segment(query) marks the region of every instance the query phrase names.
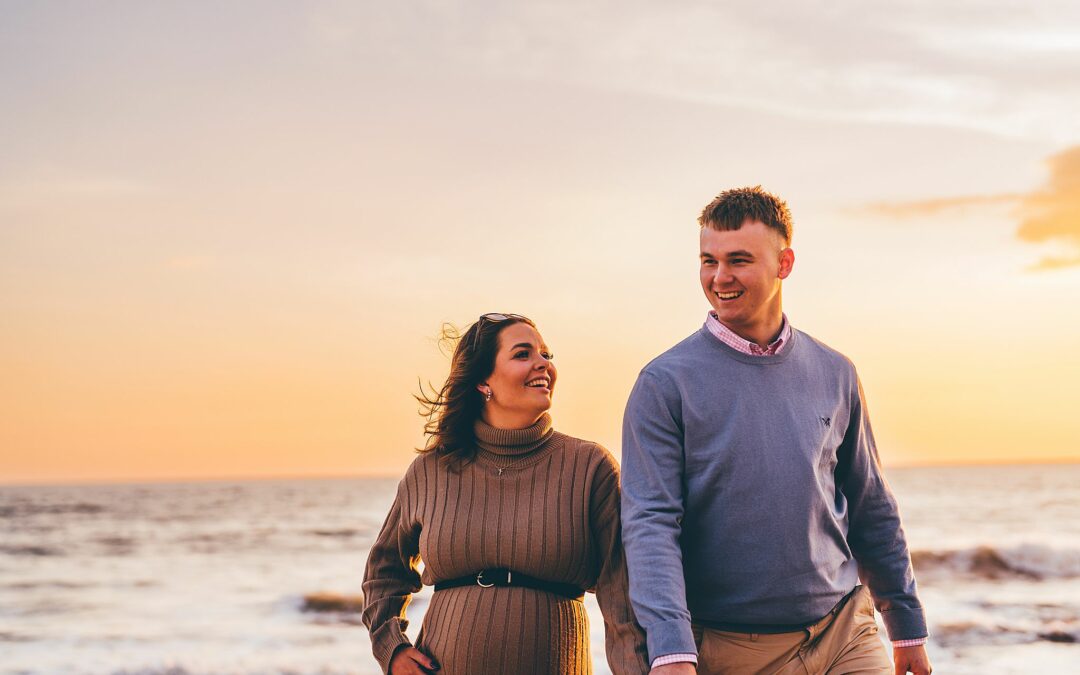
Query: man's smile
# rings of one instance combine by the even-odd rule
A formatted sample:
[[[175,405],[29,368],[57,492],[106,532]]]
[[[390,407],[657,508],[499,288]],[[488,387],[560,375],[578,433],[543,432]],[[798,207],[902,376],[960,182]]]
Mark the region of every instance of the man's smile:
[[[718,292],[714,294],[722,301],[728,301],[736,299],[742,296],[745,291],[733,291],[729,292]]]

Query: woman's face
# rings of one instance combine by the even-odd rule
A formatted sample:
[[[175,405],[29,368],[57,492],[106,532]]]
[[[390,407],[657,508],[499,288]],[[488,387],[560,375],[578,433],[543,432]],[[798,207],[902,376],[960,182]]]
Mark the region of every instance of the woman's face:
[[[499,345],[492,374],[477,388],[485,395],[489,389],[493,397],[484,404],[485,419],[494,426],[509,428],[522,428],[530,425],[551,407],[553,391],[557,375],[550,351],[537,330],[526,323],[515,323],[502,330],[499,335]]]

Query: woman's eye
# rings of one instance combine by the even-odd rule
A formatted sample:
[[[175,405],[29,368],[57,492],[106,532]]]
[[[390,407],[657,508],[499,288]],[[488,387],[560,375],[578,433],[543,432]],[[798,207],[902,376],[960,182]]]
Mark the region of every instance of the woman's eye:
[[[541,355],[544,359],[549,361],[554,359],[554,354],[547,352],[544,353],[541,353]]]
[[[524,350],[517,352],[514,356],[514,358],[523,358],[527,356],[528,352]]]

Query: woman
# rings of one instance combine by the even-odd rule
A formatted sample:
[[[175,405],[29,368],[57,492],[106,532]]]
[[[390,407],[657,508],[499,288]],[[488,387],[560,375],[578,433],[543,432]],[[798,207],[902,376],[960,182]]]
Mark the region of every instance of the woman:
[[[599,445],[554,432],[549,414],[557,373],[545,343],[531,320],[514,314],[485,314],[464,333],[454,349],[449,377],[434,398],[418,397],[426,405],[428,442],[402,479],[389,515],[369,555],[363,587],[365,596],[364,622],[370,630],[373,652],[385,672],[399,675],[438,672],[448,675],[572,675],[592,673],[587,618],[581,597],[585,589],[594,589],[605,620],[607,656],[614,675],[647,673],[644,637],[628,603],[626,570],[620,541],[618,468],[610,454]],[[404,607],[423,584],[436,586],[415,647],[405,637]]]

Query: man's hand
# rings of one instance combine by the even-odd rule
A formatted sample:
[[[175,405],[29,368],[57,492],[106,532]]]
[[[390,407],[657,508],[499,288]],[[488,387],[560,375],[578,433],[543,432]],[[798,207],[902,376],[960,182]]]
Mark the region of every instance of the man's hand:
[[[895,675],[905,675],[910,672],[916,675],[928,675],[933,671],[926,651],[925,646],[913,646],[893,648],[894,671]]]
[[[692,662],[679,662],[677,663],[667,664],[654,667],[650,671],[649,675],[697,675],[696,665]]]
[[[392,675],[427,675],[436,671],[440,668],[436,661],[411,646],[403,646],[398,649],[391,658],[388,671]]]

